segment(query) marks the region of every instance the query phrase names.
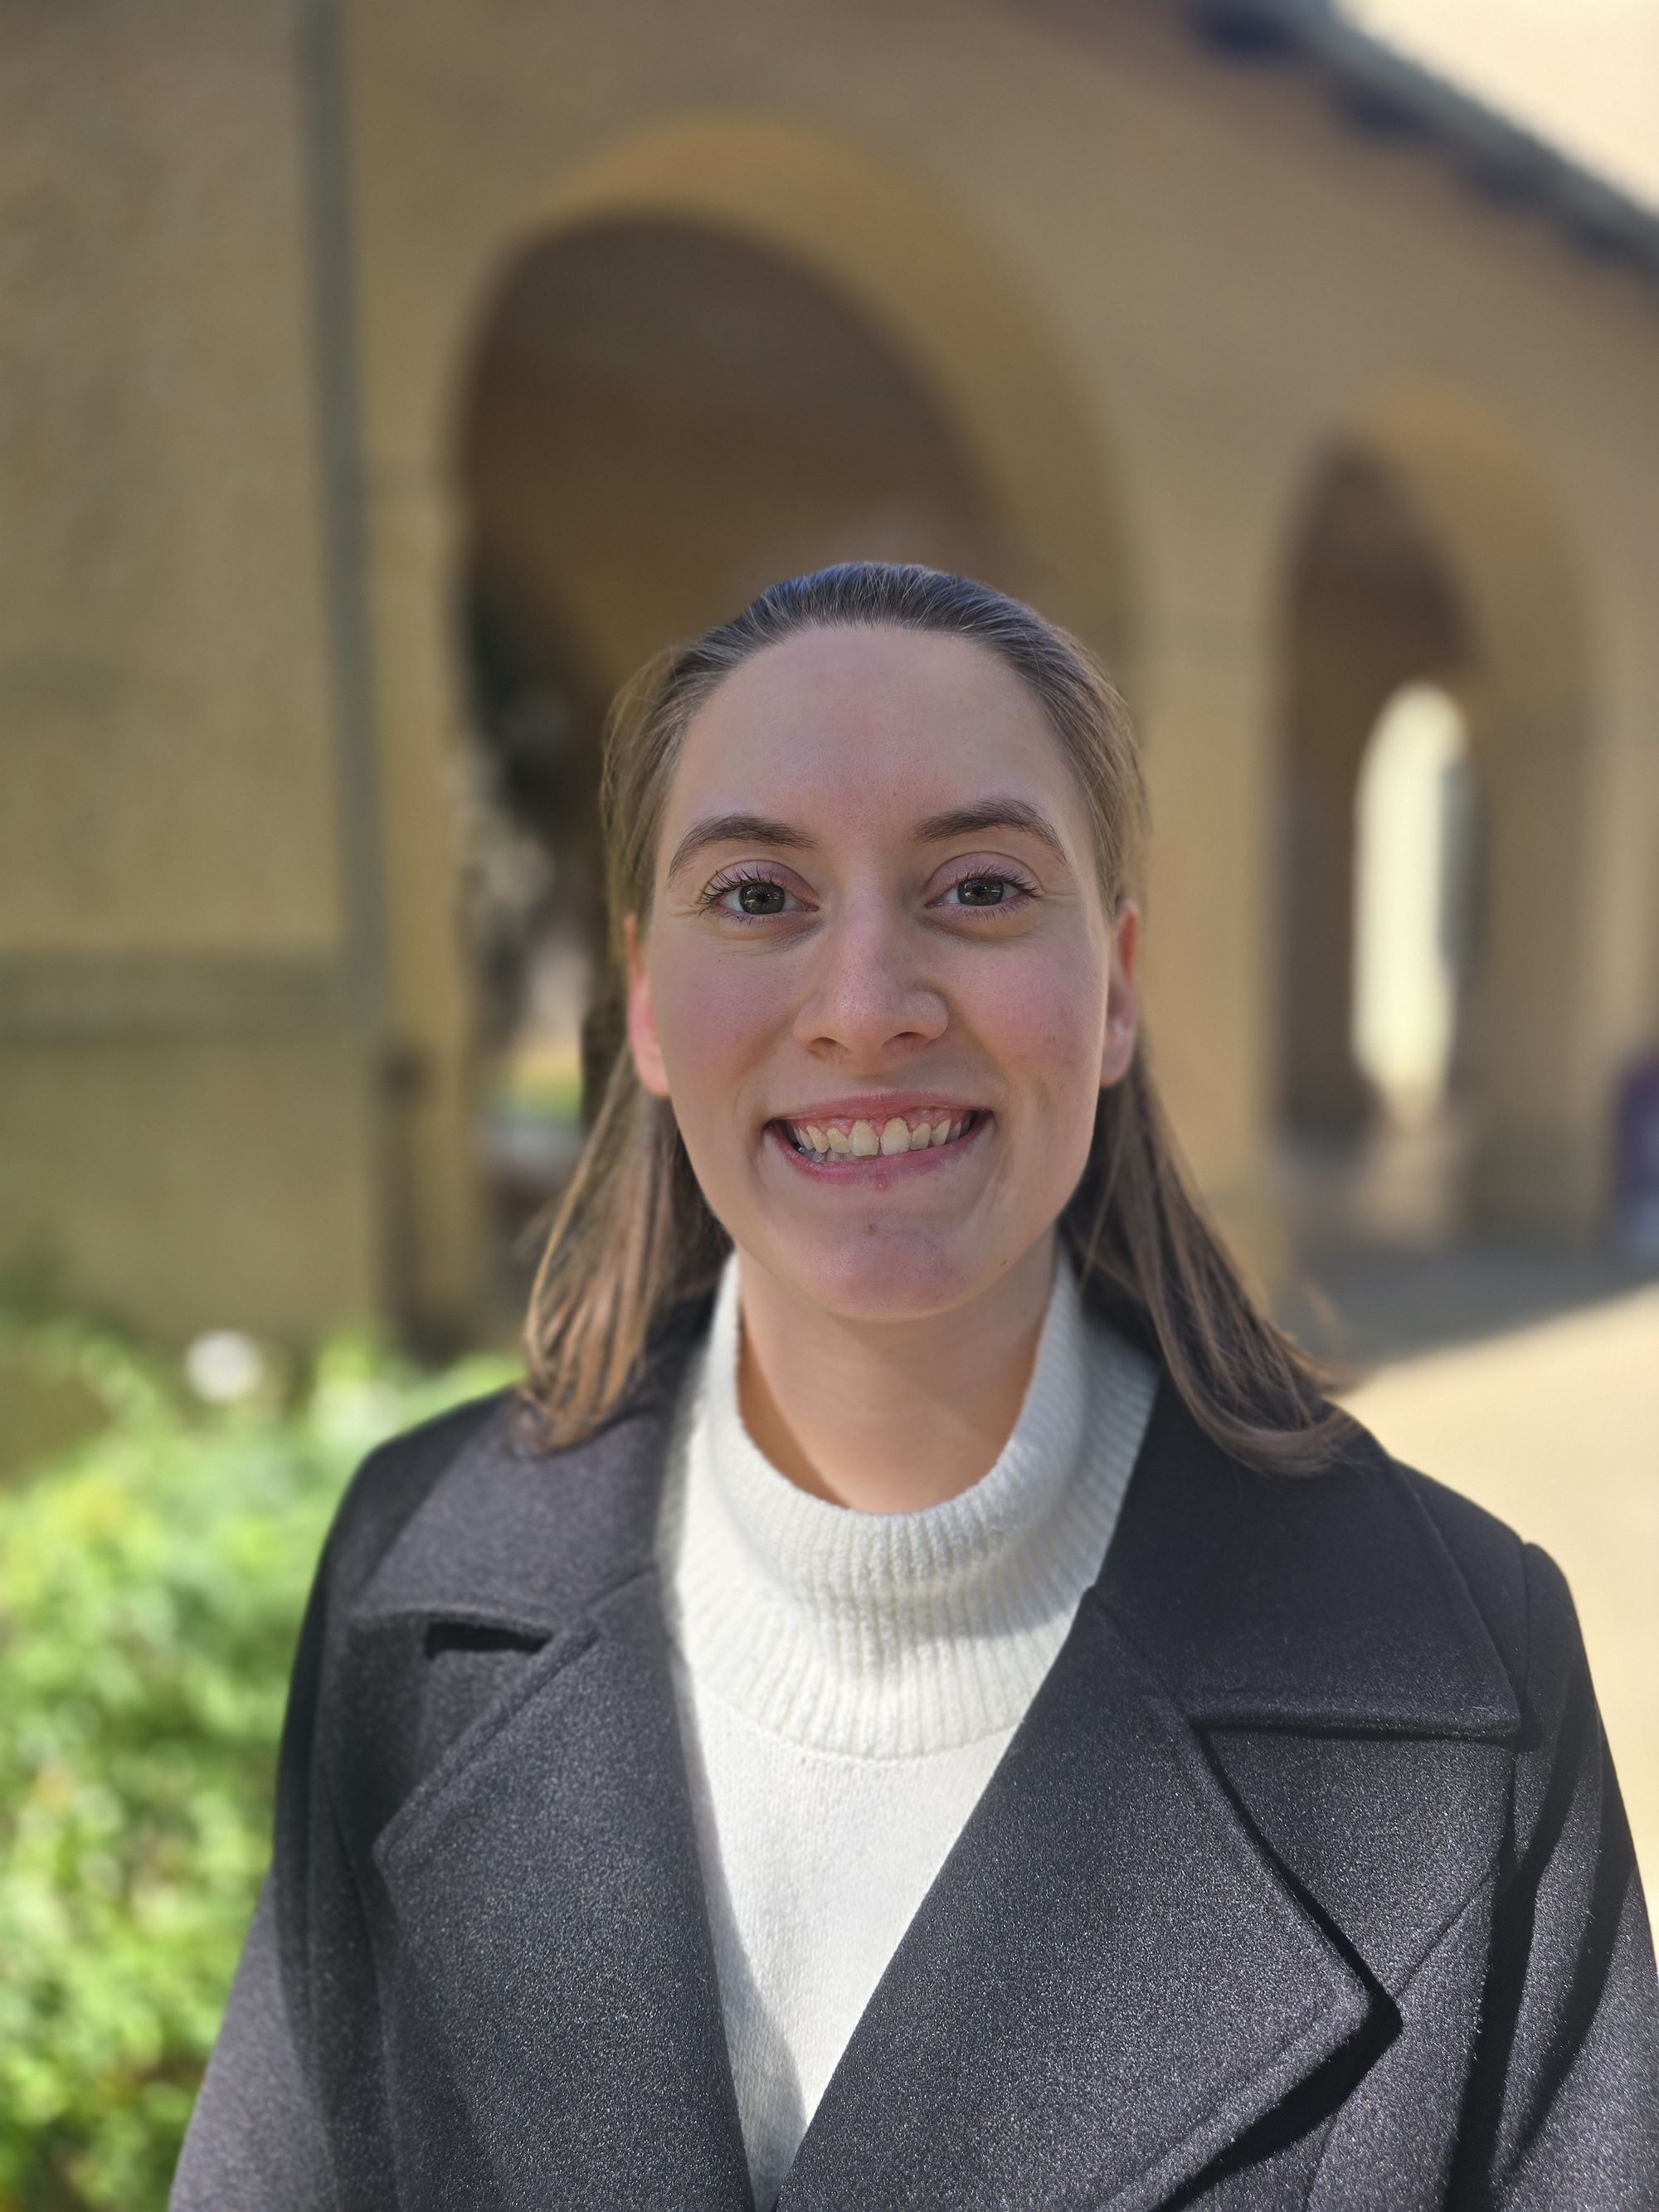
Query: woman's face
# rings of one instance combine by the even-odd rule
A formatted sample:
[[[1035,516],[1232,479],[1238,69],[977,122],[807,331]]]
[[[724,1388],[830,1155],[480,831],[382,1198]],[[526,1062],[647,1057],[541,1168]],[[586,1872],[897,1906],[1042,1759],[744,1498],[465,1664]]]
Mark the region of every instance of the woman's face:
[[[1099,1089],[1125,1073],[1133,1049],[1136,910],[1124,900],[1114,921],[1102,910],[1086,807],[1041,707],[1022,681],[988,650],[957,638],[892,629],[820,629],[764,649],[728,677],[690,721],[668,795],[656,854],[653,915],[645,943],[627,916],[630,1047],[646,1088],[670,1100],[702,1194],[742,1253],[805,1297],[847,1317],[908,1319],[957,1308],[1002,1279],[1048,1236],[1086,1164]],[[828,1144],[826,1163],[796,1150],[784,1122]],[[921,1147],[912,1133],[954,1127],[972,1110],[963,1135]]]

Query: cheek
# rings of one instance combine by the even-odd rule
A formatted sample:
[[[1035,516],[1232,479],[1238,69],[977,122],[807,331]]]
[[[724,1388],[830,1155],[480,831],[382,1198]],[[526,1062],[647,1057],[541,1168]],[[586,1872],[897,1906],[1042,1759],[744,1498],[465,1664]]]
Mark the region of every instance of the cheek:
[[[685,1089],[689,1100],[708,1082],[718,1080],[744,1066],[757,1046],[775,1030],[779,1016],[776,981],[768,981],[760,961],[697,957],[665,960],[652,980],[659,1037],[671,1085]]]
[[[1048,954],[1030,962],[1003,961],[988,967],[974,995],[975,1023],[988,1048],[1007,1070],[1036,1078],[1051,1092],[1062,1093],[1075,1082],[1091,1114],[1103,1033],[1106,980],[1087,959],[1062,960]]]

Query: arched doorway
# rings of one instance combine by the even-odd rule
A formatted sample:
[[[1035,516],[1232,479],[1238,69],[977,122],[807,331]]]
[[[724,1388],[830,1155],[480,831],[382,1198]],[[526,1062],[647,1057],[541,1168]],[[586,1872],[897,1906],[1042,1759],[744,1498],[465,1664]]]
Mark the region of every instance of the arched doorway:
[[[463,555],[459,629],[474,739],[468,783],[469,870],[487,1174],[501,1243],[527,1267],[543,1216],[580,1142],[578,1105],[619,1042],[617,1008],[595,1000],[605,951],[597,804],[602,714],[615,686],[654,647],[736,611],[769,580],[844,557],[920,559],[1030,592],[1030,562],[971,442],[909,350],[843,289],[769,241],[702,222],[623,213],[583,222],[532,244],[513,262],[485,316],[458,425]]]
[[[1370,453],[1352,447],[1328,459],[1307,503],[1291,580],[1282,793],[1280,1120],[1291,1232],[1304,1247],[1401,1229],[1415,1234],[1455,1227],[1464,1193],[1452,1159],[1463,1100],[1443,1085],[1432,1133],[1423,1114],[1401,1113],[1379,1076],[1390,1056],[1403,1057],[1405,1032],[1432,1022],[1422,962],[1402,970],[1401,927],[1418,944],[1431,924],[1423,909],[1443,892],[1438,870],[1401,835],[1401,812],[1420,801],[1409,829],[1423,832],[1422,793],[1411,791],[1412,724],[1398,720],[1400,703],[1439,698],[1454,714],[1455,692],[1468,679],[1471,653],[1468,613],[1440,552],[1413,513],[1398,477]],[[1431,1136],[1442,1165],[1437,1189],[1417,1192],[1399,1219],[1401,1145],[1421,1151]],[[1457,1011],[1466,1018],[1469,994],[1465,972]]]
[[[1374,408],[1321,462],[1296,530],[1285,620],[1281,858],[1280,1158],[1293,1230],[1304,1249],[1346,1241],[1439,1241],[1493,1229],[1583,1239],[1600,1226],[1604,1100],[1578,973],[1589,893],[1583,840],[1595,737],[1584,679],[1577,591],[1561,532],[1527,460],[1494,424],[1453,402],[1415,394]],[[1392,1087],[1380,1073],[1392,1049],[1402,1073]],[[1370,838],[1367,883],[1358,873]]]

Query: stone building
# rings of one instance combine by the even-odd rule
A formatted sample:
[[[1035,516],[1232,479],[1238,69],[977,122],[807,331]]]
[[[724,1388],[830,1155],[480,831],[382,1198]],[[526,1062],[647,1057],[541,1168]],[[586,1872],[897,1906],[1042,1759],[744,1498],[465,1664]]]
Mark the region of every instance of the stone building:
[[[1456,1218],[1588,1243],[1606,1232],[1614,1092],[1659,1029],[1659,223],[1511,125],[1364,38],[1319,0],[93,0],[73,10],[0,0],[0,1271],[46,1262],[68,1287],[176,1337],[221,1322],[297,1334],[370,1310],[437,1338],[477,1328],[494,1261],[477,1099],[480,1042],[514,981],[464,915],[477,794],[553,860],[559,927],[592,944],[593,749],[605,697],[647,650],[733,608],[769,577],[854,553],[915,557],[976,572],[1035,599],[1104,653],[1137,714],[1154,797],[1148,1000],[1160,1074],[1192,1164],[1219,1215],[1269,1272],[1285,1253],[1284,1133],[1353,1132],[1369,1109],[1352,1045],[1354,797],[1377,717],[1406,686],[1436,686],[1464,730],[1481,854],[1455,1017]]]

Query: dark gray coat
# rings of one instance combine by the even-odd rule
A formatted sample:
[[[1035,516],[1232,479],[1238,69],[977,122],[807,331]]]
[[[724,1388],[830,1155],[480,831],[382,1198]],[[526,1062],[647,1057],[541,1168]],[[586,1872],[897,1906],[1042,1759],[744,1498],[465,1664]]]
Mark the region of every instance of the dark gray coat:
[[[1054,1666],[881,1981],[816,2112],[780,2200],[781,2212],[1315,2208],[1322,2212],[1659,2207],[1659,1991],[1632,1850],[1567,1588],[1548,1557],[1367,1440],[1324,1476],[1271,1480],[1230,1461],[1198,1429],[1164,1374],[1115,1541]],[[325,1551],[296,1662],[280,1771],[274,1859],[173,2189],[173,2212],[749,2212],[750,2203],[651,1556],[666,1422],[688,1347],[708,1317],[702,1300],[659,1335],[645,1382],[594,1438],[550,1457],[517,1451],[501,1398],[470,1407],[384,1446],[355,1478]]]

